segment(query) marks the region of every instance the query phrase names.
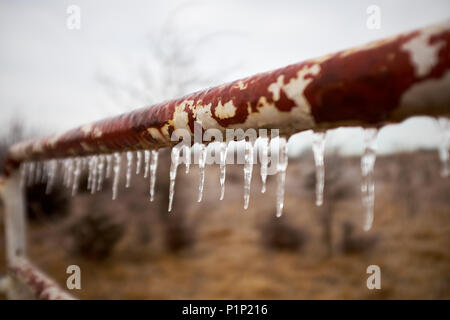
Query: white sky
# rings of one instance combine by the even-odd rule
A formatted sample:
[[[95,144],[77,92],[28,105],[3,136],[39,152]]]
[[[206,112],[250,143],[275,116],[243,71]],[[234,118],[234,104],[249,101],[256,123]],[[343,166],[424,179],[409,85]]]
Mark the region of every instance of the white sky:
[[[0,124],[3,129],[14,115],[23,116],[31,127],[42,127],[47,132],[55,132],[123,111],[107,97],[104,89],[95,78],[100,70],[114,77],[134,81],[131,70],[145,62],[149,48],[148,35],[158,31],[168,14],[187,1],[144,1],[130,0],[62,1],[2,0],[0,4],[0,95],[1,109]],[[450,0],[420,0],[373,1],[359,0],[300,1],[288,0],[266,1],[249,0],[205,1],[191,1],[176,12],[174,18],[184,37],[195,39],[213,31],[224,34],[198,50],[200,70],[214,74],[214,70],[222,70],[223,65],[239,63],[239,68],[234,69],[224,77],[216,76],[219,82],[231,80],[317,56],[447,19],[450,15]],[[378,141],[380,152],[435,147],[440,139],[438,128],[430,118],[410,119],[401,125],[387,127],[381,130]],[[329,144],[342,146],[345,152],[360,152],[362,137],[351,129],[332,134]],[[371,3],[381,7],[381,30],[369,30],[366,26],[366,9]],[[81,30],[70,30],[66,28],[67,8],[71,3],[81,7]],[[309,143],[308,133],[292,138],[294,152],[305,143]]]

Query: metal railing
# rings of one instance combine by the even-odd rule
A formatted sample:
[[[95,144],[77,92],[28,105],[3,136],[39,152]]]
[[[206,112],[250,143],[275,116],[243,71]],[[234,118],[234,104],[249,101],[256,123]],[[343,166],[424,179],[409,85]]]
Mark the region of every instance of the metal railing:
[[[14,289],[17,281],[30,289],[31,296],[38,298],[71,298],[26,260],[24,199],[18,169],[23,161],[41,160],[143,149],[154,149],[172,146],[171,133],[177,129],[187,129],[194,135],[194,122],[199,122],[204,130],[214,128],[223,132],[227,129],[270,128],[279,129],[281,135],[287,136],[305,130],[323,130],[344,126],[381,127],[385,124],[399,122],[413,116],[450,116],[450,20],[446,22],[354,48],[256,75],[138,110],[76,128],[67,132],[40,139],[21,142],[12,146],[9,151],[0,184],[1,194],[5,205],[6,249],[10,280],[6,286],[9,298],[24,297]]]

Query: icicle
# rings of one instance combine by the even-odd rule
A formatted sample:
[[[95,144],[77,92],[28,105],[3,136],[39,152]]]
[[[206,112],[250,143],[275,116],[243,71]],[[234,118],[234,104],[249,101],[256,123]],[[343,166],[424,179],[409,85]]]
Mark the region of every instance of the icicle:
[[[220,150],[220,183],[221,189],[220,200],[224,199],[225,186],[226,172],[226,168],[227,152],[228,144],[225,142],[221,142],[219,146]]]
[[[73,159],[66,159],[67,165],[67,176],[66,187],[69,188],[72,186],[73,175],[74,167],[73,163]]]
[[[79,187],[79,182],[81,171],[82,160],[80,158],[76,158],[75,161],[75,166],[73,179],[72,186],[72,196],[76,195],[77,192]]]
[[[121,154],[117,152],[115,153],[114,154],[114,162],[113,173],[114,175],[112,189],[112,200],[114,200],[117,198],[117,194],[120,177],[121,163]]]
[[[96,189],[97,191],[101,191],[103,187],[103,184],[105,172],[105,157],[104,155],[100,155],[98,158],[97,170],[98,174],[97,174],[98,176]]]
[[[182,147],[182,144],[177,144],[179,145],[174,146],[171,151],[171,156],[170,177],[169,197],[169,201],[168,212],[171,212],[174,195],[175,187],[175,182],[177,173],[177,169],[180,162],[179,160],[180,156],[180,152]]]
[[[142,163],[142,151],[138,151],[140,150],[136,151],[136,160],[137,158],[136,165],[136,175],[139,175],[141,171]]]
[[[69,159],[65,159],[61,160],[61,166],[63,170],[63,186],[68,187],[69,173]]]
[[[144,153],[144,178],[146,178],[148,177],[150,162],[150,152],[149,150],[145,150]]]
[[[285,181],[286,172],[288,163],[288,155],[287,142],[284,137],[279,137],[275,139],[279,140],[278,141],[279,152],[277,166],[277,211],[276,216],[281,217],[284,205]]]
[[[34,161],[30,161],[28,164],[27,182],[27,186],[31,186],[34,182],[35,173],[35,169],[36,163]]]
[[[67,163],[65,159],[61,160],[58,161],[60,161],[60,165],[62,169],[62,182],[63,186],[67,187]]]
[[[51,193],[56,177],[57,170],[58,166],[58,164],[57,160],[50,160],[48,166],[48,173],[46,189],[46,194],[47,194]]]
[[[261,193],[265,193],[266,189],[267,172],[269,159],[268,157],[269,143],[269,139],[266,137],[259,137],[258,140],[258,148],[260,147],[261,149],[260,158],[261,156],[260,163],[261,161],[260,172],[262,183]]]
[[[91,156],[89,156],[87,160],[88,172],[87,190],[91,190],[92,181],[93,175],[93,157]]]
[[[27,169],[28,163],[26,162],[24,162],[20,164],[20,189],[23,190],[25,186],[25,184],[27,177]]]
[[[313,140],[312,145],[315,163],[316,181],[315,191],[316,195],[316,206],[321,206],[323,203],[323,195],[325,180],[324,158],[325,138],[325,132],[313,132]]]
[[[207,149],[205,145],[200,143],[196,143],[200,149],[199,156],[199,169],[200,173],[199,190],[197,202],[201,202],[202,201],[204,185],[205,173],[205,167],[206,161]]]
[[[450,173],[449,164],[449,159],[450,137],[450,120],[446,118],[442,117],[438,119],[439,126],[441,127],[442,132],[442,136],[441,141],[439,147],[439,157],[442,165],[441,172],[441,177],[448,177]]]
[[[126,180],[126,188],[128,188],[130,187],[131,175],[133,159],[133,154],[131,151],[127,151],[129,152],[126,152],[127,163]]]
[[[251,141],[245,141],[245,153],[244,160],[245,158],[244,169],[244,209],[248,209],[250,194],[251,181],[253,168],[253,142]]]
[[[92,159],[93,159],[92,168],[92,172],[91,189],[91,194],[94,194],[97,190],[98,172],[98,160],[99,160],[98,156],[93,156]]]
[[[36,162],[35,168],[35,172],[34,181],[35,184],[40,183],[42,176],[42,166],[43,166],[42,162]]]
[[[188,174],[190,169],[191,157],[191,148],[189,146],[185,145],[183,149],[185,161],[185,173]]]
[[[154,194],[156,178],[156,174],[158,163],[159,150],[152,150],[151,153],[150,175],[150,201],[153,201],[154,199]]]
[[[376,138],[378,130],[373,128],[364,129],[364,139],[365,147],[363,156],[361,157],[361,161],[362,181],[361,186],[362,196],[362,200],[364,211],[365,218],[364,225],[363,229],[366,231],[370,230],[373,222],[374,217],[373,215],[374,207],[375,187],[373,177],[373,171],[376,158]]]
[[[109,155],[106,155],[106,171],[105,176],[106,178],[110,178],[111,176],[112,166],[113,156],[111,154],[107,154]]]
[[[46,184],[48,172],[48,165],[49,161],[45,161],[42,163],[42,167],[41,178],[40,183],[44,184],[45,182]]]

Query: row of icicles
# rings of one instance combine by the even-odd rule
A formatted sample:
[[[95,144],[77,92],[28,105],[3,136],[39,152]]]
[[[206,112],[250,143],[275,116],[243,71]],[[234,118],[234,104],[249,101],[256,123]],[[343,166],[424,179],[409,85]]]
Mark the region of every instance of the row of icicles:
[[[63,185],[71,189],[72,195],[76,194],[78,190],[80,177],[83,170],[88,170],[88,176],[87,189],[93,194],[98,191],[102,190],[104,180],[112,177],[112,199],[116,200],[120,176],[122,156],[121,152],[111,154],[61,159],[62,160],[30,161],[21,164],[21,185],[31,185],[35,183],[46,183],[46,194],[51,192],[59,173],[61,173]],[[267,137],[259,137],[255,142],[245,141],[244,162],[244,209],[248,208],[250,197],[250,191],[255,149],[257,147],[260,155],[260,173],[262,184],[261,193],[266,192],[266,183],[269,160],[270,144],[276,140],[275,144],[278,148],[278,160],[276,164],[277,179],[276,204],[276,216],[281,217],[283,208],[286,171],[288,163],[287,142],[285,138],[281,137],[272,138],[271,142]],[[376,156],[376,149],[375,144],[378,129],[369,128],[364,130],[364,150],[361,160],[361,166],[362,180],[361,184],[362,200],[364,211],[364,230],[370,230],[373,221],[375,187],[373,173]],[[149,193],[150,201],[154,200],[156,176],[156,172],[158,164],[158,150],[126,151],[126,188],[130,187],[133,165],[136,161],[135,172],[138,176],[142,171],[145,178],[149,177],[150,182]],[[177,169],[180,164],[180,152],[190,155],[191,149],[196,148],[200,149],[198,163],[200,174],[198,202],[202,201],[205,176],[205,170],[207,151],[206,145],[197,143],[190,147],[180,143],[172,148],[171,154],[169,202],[168,211],[172,210]],[[317,207],[322,205],[325,182],[324,154],[325,142],[325,132],[314,132],[312,146],[316,171],[316,183],[315,190]],[[446,178],[449,174],[449,163],[450,128],[449,121],[440,119],[439,123],[445,130],[445,135],[439,149],[439,154],[442,165],[441,175]],[[223,200],[225,191],[226,164],[228,144],[222,141],[219,145],[220,161],[220,200]],[[185,159],[186,173],[190,171],[190,156]]]

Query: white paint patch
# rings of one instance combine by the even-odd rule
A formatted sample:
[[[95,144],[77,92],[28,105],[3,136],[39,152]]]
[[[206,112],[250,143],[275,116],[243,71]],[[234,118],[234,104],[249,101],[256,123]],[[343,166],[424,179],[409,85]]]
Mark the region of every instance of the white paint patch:
[[[317,63],[311,66],[305,66],[297,72],[297,77],[292,79],[286,84],[282,84],[284,79],[280,77],[277,78],[277,81],[269,85],[269,90],[274,94],[274,100],[280,97],[280,90],[284,91],[288,98],[294,101],[296,105],[290,112],[283,112],[277,109],[274,103],[269,103],[264,96],[259,99],[257,104],[258,112],[250,113],[244,124],[229,126],[232,128],[253,128],[264,127],[281,129],[284,131],[293,131],[312,128],[315,123],[311,113],[311,108],[307,100],[304,95],[304,90],[308,84],[312,82],[312,78],[304,79],[308,75],[317,75],[320,71],[320,67]]]
[[[95,138],[99,138],[101,137],[103,133],[102,132],[99,128],[95,127],[93,131],[93,135],[91,135]]]
[[[92,128],[92,124],[87,124],[81,127],[81,131],[87,136],[91,133]]]
[[[438,62],[438,53],[441,47],[445,45],[445,41],[442,41],[431,44],[429,42],[430,37],[443,31],[449,28],[450,26],[448,23],[447,25],[435,27],[432,27],[422,30],[419,35],[415,37],[406,43],[402,45],[402,49],[406,51],[410,54],[411,60],[415,68],[415,75],[418,77],[423,77],[427,75]]]
[[[191,110],[194,102],[193,100],[184,100],[183,102],[178,105],[176,105],[172,120],[168,122],[176,129],[183,129],[190,130],[189,125],[189,121],[188,114],[185,110],[186,106],[187,107]]]
[[[284,81],[284,75],[280,75],[275,83],[270,84],[268,88],[268,91],[272,93],[274,102],[275,101],[278,101],[280,98],[280,91],[283,85]]]
[[[245,81],[240,80],[238,81],[237,82],[237,83],[233,85],[233,88],[240,88],[238,89],[243,90],[247,89],[248,83],[243,82]]]
[[[147,131],[152,137],[153,139],[162,142],[160,143],[164,143],[166,140],[159,130],[156,128],[148,128]]]
[[[225,119],[234,117],[236,113],[236,109],[237,109],[234,105],[232,100],[231,100],[223,104],[220,100],[219,102],[215,109],[215,116],[220,119]]]
[[[310,114],[310,106],[304,95],[304,90],[307,86],[307,85],[313,81],[313,78],[305,79],[305,76],[310,75],[316,76],[320,71],[320,66],[317,64],[315,64],[310,67],[309,66],[305,66],[297,72],[297,78],[292,78],[287,84],[282,87],[288,98],[295,101],[297,106],[303,109],[305,113]]]
[[[200,104],[195,106],[193,110],[194,118],[201,123],[203,129],[212,129],[210,128],[224,129],[219,124],[212,116],[211,108],[212,104],[210,103],[206,105],[202,105]],[[221,102],[219,102],[220,107],[221,106]],[[234,107],[234,105],[231,106]]]

